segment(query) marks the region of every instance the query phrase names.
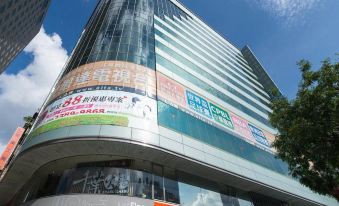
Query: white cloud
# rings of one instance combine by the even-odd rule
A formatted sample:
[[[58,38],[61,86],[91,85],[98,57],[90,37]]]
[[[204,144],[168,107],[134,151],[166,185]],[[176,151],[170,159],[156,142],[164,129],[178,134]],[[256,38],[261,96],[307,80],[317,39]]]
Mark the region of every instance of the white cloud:
[[[7,142],[10,137],[15,130],[17,126],[23,126],[23,117],[25,116],[32,115],[42,104],[57,77],[65,63],[68,57],[67,52],[62,46],[62,41],[59,35],[54,33],[50,35],[42,28],[38,34],[24,50],[24,52],[32,55],[33,59],[31,63],[17,74],[11,74],[3,73],[0,77],[0,115],[1,119],[0,130],[0,142]]]
[[[284,19],[287,24],[295,23],[299,20],[303,18],[306,12],[310,10],[320,3],[320,0],[255,0],[254,2],[258,5],[265,10],[278,17],[280,17]]]

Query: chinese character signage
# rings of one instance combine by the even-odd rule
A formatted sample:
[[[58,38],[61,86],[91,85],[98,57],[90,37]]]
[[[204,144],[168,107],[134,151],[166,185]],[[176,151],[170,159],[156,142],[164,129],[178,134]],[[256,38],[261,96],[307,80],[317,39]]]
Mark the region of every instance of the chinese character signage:
[[[85,170],[81,169],[72,172],[72,174],[69,178],[72,180],[69,184],[66,193],[76,193],[99,194],[111,194],[128,195],[129,193],[130,177],[130,173],[128,169],[118,168],[89,168]]]
[[[248,122],[245,120],[237,116],[238,115],[231,114],[231,117],[233,121],[234,127],[235,132],[246,139],[247,141],[254,142],[255,140],[252,135],[248,127]]]
[[[86,125],[116,125],[137,128],[157,132],[157,110],[155,85],[156,83],[154,70],[141,66],[132,63],[116,61],[106,61],[87,64],[75,69],[63,77],[59,82],[49,102],[40,115],[35,129],[32,134],[32,136],[55,129],[67,126]]]
[[[12,136],[7,146],[3,152],[1,156],[0,163],[0,170],[3,170],[14,151],[17,145],[25,130],[24,128],[18,127]]]
[[[270,145],[266,138],[264,134],[260,129],[256,127],[251,124],[248,124],[249,127],[252,133],[252,134],[257,142],[268,147],[270,147]]]
[[[244,140],[251,144],[256,145],[260,147],[259,145],[265,145],[267,148],[273,140],[274,141],[275,136],[268,132],[260,129],[256,127],[251,124],[246,120],[232,113],[213,103],[204,97],[200,96],[196,93],[189,90],[185,87],[174,80],[158,72],[157,73],[157,91],[158,99],[164,101],[169,104],[175,107],[179,107],[184,111],[200,119],[206,120],[213,125],[223,128],[227,129],[228,132],[230,129]],[[274,151],[274,148],[270,148],[270,151]]]
[[[186,100],[185,91],[184,87],[175,81],[168,78],[160,73],[157,73],[157,91],[158,91],[157,95],[161,98],[163,98],[179,106],[184,107],[186,106]]]
[[[113,86],[110,90],[98,90],[82,92],[67,96],[64,97],[55,101],[45,108],[38,121],[39,126],[35,131],[35,133],[40,133],[65,126],[84,125],[115,125],[133,127],[143,129],[147,129],[152,131],[156,131],[157,125],[157,113],[155,100],[138,94],[121,91],[116,91]]]
[[[113,86],[127,90],[145,95],[146,94],[151,97],[155,97],[156,92],[155,81],[155,71],[151,69],[135,64],[127,62],[115,61],[101,61],[103,62],[98,62],[86,64],[79,67],[70,72],[61,79],[52,95],[52,99],[58,97],[63,94],[67,94],[78,89],[83,88],[91,88],[99,86]]]
[[[208,103],[206,100],[187,90],[186,91],[188,107],[194,111],[199,113],[209,118],[211,118],[211,114]]]
[[[234,128],[233,125],[232,121],[230,117],[229,113],[217,106],[211,103],[210,102],[210,106],[213,117],[213,119],[219,123],[232,129]]]

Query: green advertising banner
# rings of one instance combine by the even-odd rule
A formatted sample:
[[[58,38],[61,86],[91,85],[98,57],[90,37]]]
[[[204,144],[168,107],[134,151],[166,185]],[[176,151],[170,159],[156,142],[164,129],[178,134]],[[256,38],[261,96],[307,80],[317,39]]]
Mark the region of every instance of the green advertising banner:
[[[231,119],[229,113],[217,106],[211,103],[209,103],[213,118],[214,118],[214,120],[221,124],[230,128],[233,129],[234,127]]]

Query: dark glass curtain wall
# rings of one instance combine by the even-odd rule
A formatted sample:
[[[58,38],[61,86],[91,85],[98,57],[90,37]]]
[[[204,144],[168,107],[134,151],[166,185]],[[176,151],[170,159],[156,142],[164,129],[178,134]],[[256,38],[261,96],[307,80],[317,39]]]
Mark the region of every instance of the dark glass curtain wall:
[[[80,66],[89,63],[100,61],[111,60],[126,61],[134,63],[154,69],[155,69],[154,38],[153,18],[154,12],[154,5],[153,0],[104,0],[100,1],[83,33],[80,41],[75,49],[63,75]]]

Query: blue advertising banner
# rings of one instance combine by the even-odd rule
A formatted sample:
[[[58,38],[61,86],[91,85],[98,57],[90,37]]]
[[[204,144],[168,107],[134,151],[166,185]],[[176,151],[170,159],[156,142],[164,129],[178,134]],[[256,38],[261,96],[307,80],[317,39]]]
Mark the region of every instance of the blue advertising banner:
[[[248,124],[249,127],[253,136],[257,142],[264,145],[268,147],[270,147],[270,145],[264,134],[260,129],[256,127],[251,124]]]
[[[191,92],[187,90],[186,91],[187,101],[189,108],[209,118],[213,117],[211,115],[211,114],[208,102],[204,99]]]

